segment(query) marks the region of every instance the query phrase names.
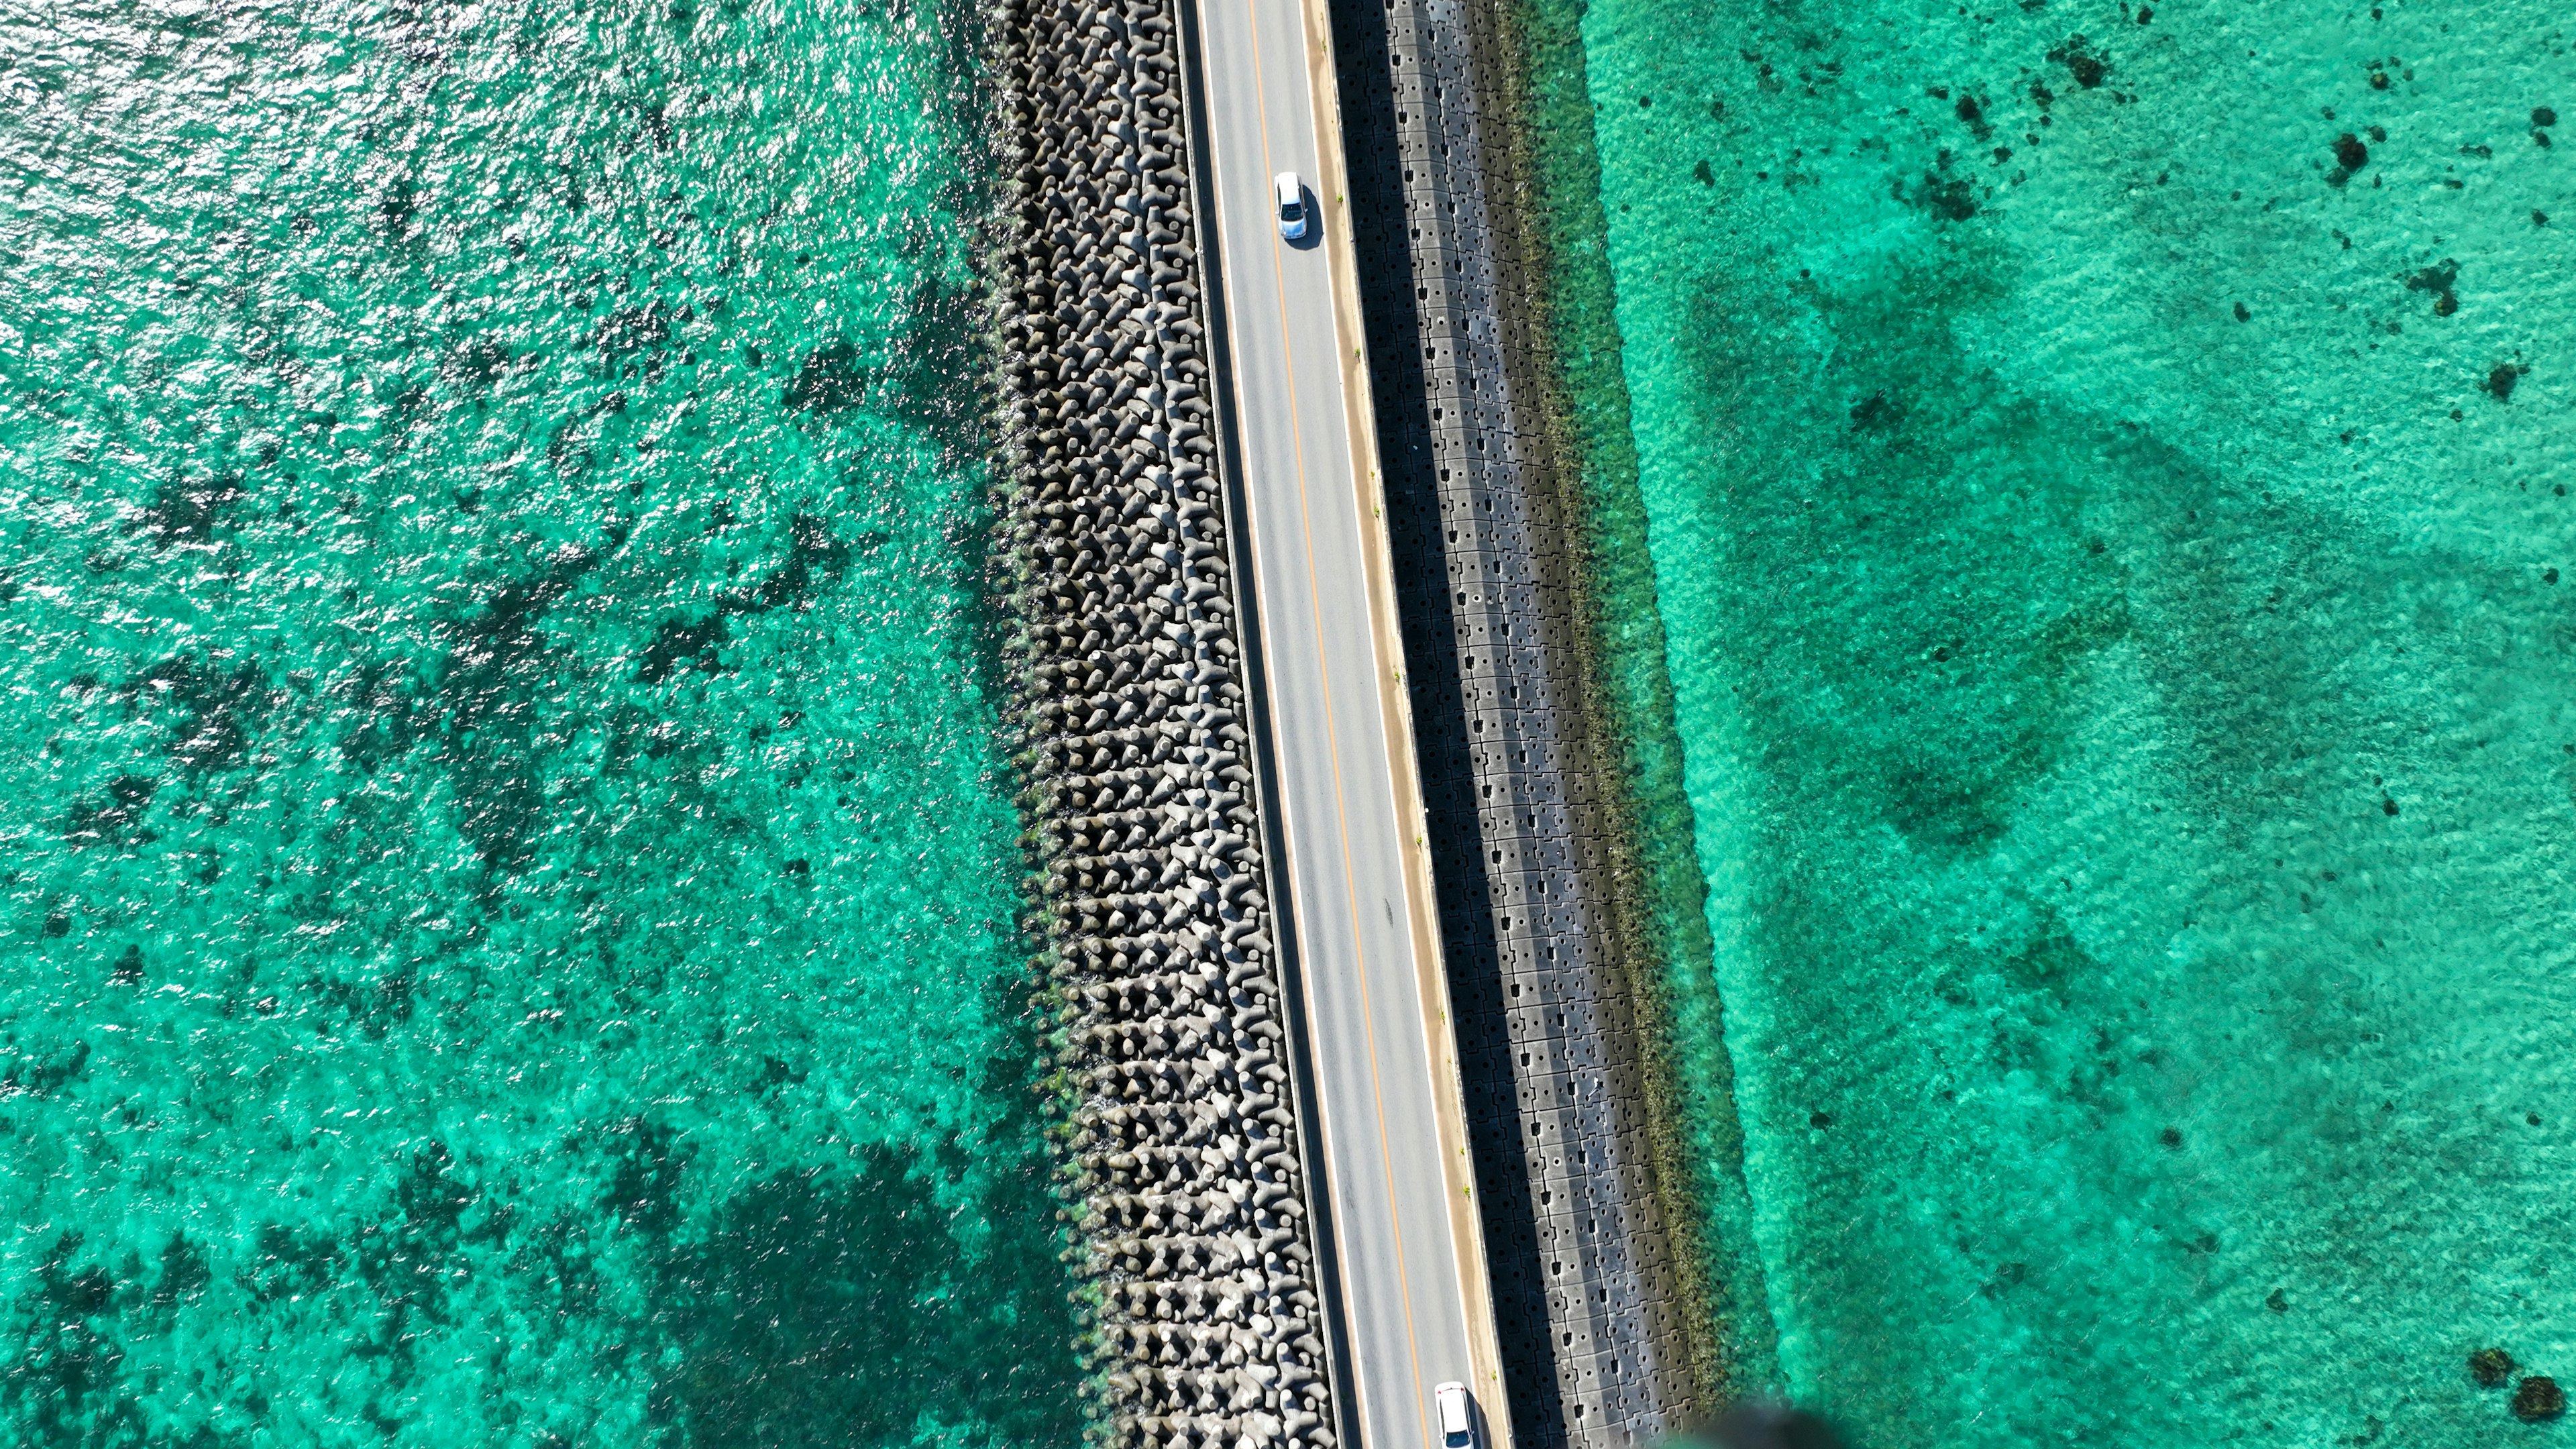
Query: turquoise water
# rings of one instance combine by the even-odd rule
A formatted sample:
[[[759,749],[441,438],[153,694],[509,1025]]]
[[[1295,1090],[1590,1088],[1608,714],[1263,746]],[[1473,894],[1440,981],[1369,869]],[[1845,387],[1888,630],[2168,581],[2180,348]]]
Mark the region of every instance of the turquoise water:
[[[2569,888],[2576,843],[2576,470],[2562,342],[2576,332],[2576,131],[2576,71],[2560,15],[2539,6],[1937,5],[1594,0],[1579,31],[1643,519],[1723,1025],[1685,1040],[1702,1085],[1731,1075],[1746,1209],[1724,1249],[1757,1262],[1761,1298],[1733,1320],[1737,1361],[1839,1417],[1860,1445],[2483,1443],[2525,1431],[2465,1364],[2493,1345],[2536,1374],[2576,1375],[2576,1083]]]
[[[0,19],[0,530],[0,839],[7,841],[0,991],[0,1434],[16,1444],[1049,1444],[1078,1438],[1071,1313],[1030,1089],[1014,834],[979,602],[983,527],[970,246],[986,167],[965,13],[957,6],[682,3],[67,5]]]

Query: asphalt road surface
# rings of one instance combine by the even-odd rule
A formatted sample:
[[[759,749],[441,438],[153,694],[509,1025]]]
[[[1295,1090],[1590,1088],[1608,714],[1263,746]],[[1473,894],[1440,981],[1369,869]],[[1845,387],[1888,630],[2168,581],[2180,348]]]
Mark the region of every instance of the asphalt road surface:
[[[1470,1328],[1487,1307],[1462,1162],[1444,1161],[1441,1109],[1457,1114],[1454,1056],[1426,932],[1418,931],[1405,847],[1415,828],[1397,791],[1397,754],[1411,747],[1399,724],[1393,619],[1372,618],[1368,564],[1379,539],[1374,478],[1363,488],[1351,428],[1369,404],[1347,393],[1357,323],[1338,315],[1330,267],[1349,265],[1345,239],[1316,233],[1340,225],[1339,174],[1318,178],[1322,147],[1312,82],[1331,80],[1300,0],[1199,0],[1201,76],[1213,175],[1239,452],[1271,730],[1274,810],[1285,836],[1292,930],[1305,984],[1314,1091],[1343,1297],[1344,1339],[1363,1449],[1429,1449],[1437,1444],[1431,1392],[1443,1380],[1469,1382],[1490,1418],[1502,1417],[1490,1370],[1490,1324]],[[1295,244],[1279,238],[1270,178],[1282,169],[1299,172],[1319,227]]]

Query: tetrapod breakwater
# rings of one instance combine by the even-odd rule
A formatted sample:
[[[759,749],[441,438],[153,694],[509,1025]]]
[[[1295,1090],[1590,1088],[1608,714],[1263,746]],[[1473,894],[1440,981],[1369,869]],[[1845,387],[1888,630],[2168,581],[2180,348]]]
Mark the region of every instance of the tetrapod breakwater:
[[[1102,1438],[1122,1449],[1330,1449],[1335,1443],[1326,1339],[1259,808],[1215,414],[1179,15],[1167,0],[1003,0],[986,17],[1009,180],[992,248],[1004,460],[998,502],[1002,588],[1012,620],[1013,711],[1048,959],[1067,1212],[1075,1221]]]

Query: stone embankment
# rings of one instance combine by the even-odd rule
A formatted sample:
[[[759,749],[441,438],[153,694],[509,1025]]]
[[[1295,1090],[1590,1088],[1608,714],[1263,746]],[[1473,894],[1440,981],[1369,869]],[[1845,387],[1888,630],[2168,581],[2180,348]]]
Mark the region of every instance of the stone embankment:
[[[1552,362],[1529,140],[1522,132],[1515,0],[1332,0],[1357,251],[1411,702],[1484,1232],[1515,1439],[1525,1449],[1633,1449],[1691,1427],[1716,1397],[1685,1171],[1658,1111],[1659,964],[1643,946],[1617,721],[1608,717],[1597,672],[1580,458],[1551,415]]]
[[[1131,1449],[1329,1449],[1335,1441],[1308,1193],[1289,1069],[1282,981],[1263,853],[1215,423],[1178,18],[1168,0],[1002,0],[988,16],[1003,142],[1014,154],[993,256],[1006,462],[999,503],[1021,751],[1058,1016],[1055,1059],[1067,1106],[1065,1184],[1091,1306],[1095,1389],[1105,1397],[1099,1436]]]

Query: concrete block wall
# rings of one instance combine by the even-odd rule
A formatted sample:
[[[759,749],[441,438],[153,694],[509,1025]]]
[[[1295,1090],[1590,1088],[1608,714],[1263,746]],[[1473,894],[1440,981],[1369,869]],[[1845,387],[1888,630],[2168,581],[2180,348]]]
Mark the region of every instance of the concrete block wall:
[[[1648,1144],[1635,1011],[1616,950],[1603,757],[1582,674],[1567,514],[1570,476],[1543,417],[1530,319],[1538,278],[1520,231],[1526,172],[1508,121],[1502,0],[1332,0],[1336,55],[1381,454],[1449,976],[1514,1433],[1530,1449],[1641,1445],[1689,1422],[1701,1406]]]

